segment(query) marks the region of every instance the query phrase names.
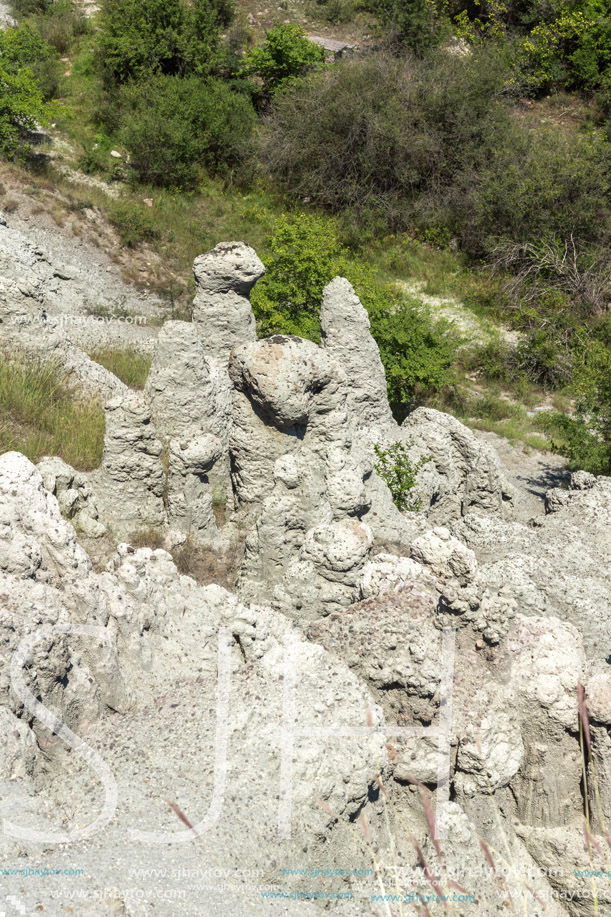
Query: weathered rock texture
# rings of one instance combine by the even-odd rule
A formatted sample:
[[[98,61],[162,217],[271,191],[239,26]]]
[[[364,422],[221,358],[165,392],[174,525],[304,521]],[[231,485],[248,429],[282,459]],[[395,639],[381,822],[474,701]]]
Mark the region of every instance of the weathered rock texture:
[[[349,408],[361,427],[387,426],[393,423],[386,392],[386,379],[378,348],[370,333],[370,325],[367,313],[348,281],[338,277],[324,288],[320,313],[321,335],[321,346],[339,362],[347,376],[349,389]]]
[[[193,267],[196,286],[196,294],[193,305],[193,321],[202,340],[207,356],[226,363],[232,348],[256,339],[255,319],[250,306],[249,293],[256,282],[264,273],[264,266],[253,249],[241,242],[221,243],[209,252],[196,258]]]
[[[399,427],[388,410],[383,369],[365,311],[347,282],[338,278],[325,289],[321,312],[322,346],[283,334],[257,341],[248,292],[264,269],[251,248],[232,242],[196,259],[194,322],[168,322],[159,334],[149,380],[142,396],[122,391],[108,402],[103,466],[87,476],[51,456],[35,467],[16,452],[0,457],[0,811],[8,798],[30,825],[43,818],[58,831],[58,811],[39,811],[40,799],[52,800],[65,822],[87,825],[97,816],[101,802],[80,756],[65,751],[61,728],[48,729],[24,704],[9,673],[16,647],[42,625],[57,627],[28,650],[24,677],[32,692],[72,729],[95,733],[95,747],[113,763],[123,808],[99,843],[79,845],[78,856],[101,886],[127,878],[125,826],[175,833],[185,828],[168,798],[194,823],[205,818],[205,844],[163,845],[164,868],[199,866],[206,855],[215,863],[259,869],[267,881],[279,881],[278,867],[300,871],[325,864],[316,891],[349,890],[354,898],[328,901],[329,911],[347,917],[378,913],[370,897],[392,883],[382,871],[365,891],[333,869],[379,863],[412,870],[433,863],[443,893],[462,888],[474,897],[453,899],[458,917],[507,912],[595,915],[592,897],[568,893],[588,888],[578,870],[600,867],[611,810],[611,585],[608,564],[611,535],[611,479],[575,473],[568,488],[551,488],[529,525],[505,518],[512,495],[493,447],[447,415],[421,407]],[[152,527],[210,545],[241,533],[246,549],[235,593],[180,575],[169,553],[119,544],[104,573],[95,573],[68,520],[87,534],[129,535]],[[407,444],[413,457],[431,456],[418,478],[426,503],[421,513],[400,513],[374,466],[374,445]],[[312,891],[302,872],[280,878],[289,898],[266,899],[269,914],[321,913],[316,903],[291,902],[290,890]],[[37,254],[31,250],[30,293],[17,293],[18,273],[6,269],[5,312],[36,300]],[[243,889],[204,891],[210,914],[244,914]],[[434,812],[442,812],[446,778],[440,779],[440,750],[449,768],[447,832],[437,847],[431,836]],[[580,741],[579,685],[585,689],[590,747],[584,766]],[[201,913],[201,888],[194,910],[173,900],[154,909],[161,917]],[[131,834],[129,864],[150,864],[151,846]],[[217,530],[213,503],[225,497],[230,523]],[[431,881],[421,872],[405,890],[431,894]],[[25,843],[22,850],[48,864],[61,858]],[[99,627],[97,639],[70,632],[70,625]],[[512,866],[502,879],[490,873],[491,861]],[[583,835],[586,792],[593,842]],[[7,836],[0,847],[13,858],[17,849]],[[445,905],[430,898],[427,907],[437,917]],[[32,912],[35,893],[18,885]],[[410,735],[393,733],[394,726],[415,728]],[[445,723],[446,737],[427,731]],[[123,913],[143,916],[127,902]],[[220,799],[223,817],[212,818]]]
[[[102,522],[119,533],[134,532],[164,525],[167,519],[164,503],[165,475],[161,458],[162,447],[151,421],[150,410],[141,396],[131,392],[129,396],[112,398],[106,405],[106,433],[101,467],[90,478]]]
[[[78,472],[58,457],[46,457],[38,463],[38,468],[42,475],[45,488],[57,498],[63,516],[71,520],[73,525],[86,535],[93,537],[100,537],[105,534],[106,529],[99,521],[99,515],[92,488],[85,474]]]

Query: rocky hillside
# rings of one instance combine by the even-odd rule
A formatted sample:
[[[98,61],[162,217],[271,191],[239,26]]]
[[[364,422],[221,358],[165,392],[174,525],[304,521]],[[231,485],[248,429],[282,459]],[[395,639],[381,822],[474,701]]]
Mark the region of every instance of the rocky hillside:
[[[398,425],[388,407],[385,373],[366,312],[349,282],[338,276],[324,288],[320,310],[321,345],[284,333],[258,339],[249,296],[266,269],[254,250],[243,242],[222,242],[195,259],[192,320],[173,319],[163,302],[123,284],[105,261],[7,217],[0,224],[0,338],[5,366],[50,365],[71,378],[82,398],[97,398],[106,416],[101,462],[85,471],[52,454],[34,463],[16,450],[0,456],[0,805],[3,819],[1,883],[6,913],[165,915],[319,914],[362,915],[603,915],[610,899],[607,871],[611,809],[611,584],[607,560],[611,538],[611,479],[579,472],[569,476],[558,458],[521,450],[431,408],[418,408]],[[143,390],[131,388],[87,353],[126,345],[152,359]]]

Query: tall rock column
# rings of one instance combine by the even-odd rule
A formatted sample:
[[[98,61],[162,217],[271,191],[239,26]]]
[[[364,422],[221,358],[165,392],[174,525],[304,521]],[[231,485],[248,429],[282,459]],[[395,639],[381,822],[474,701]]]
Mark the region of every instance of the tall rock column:
[[[106,429],[101,467],[90,475],[101,522],[117,535],[124,537],[131,535],[140,530],[165,524],[166,518],[164,499],[165,475],[161,460],[162,445],[157,438],[151,420],[150,410],[141,396],[133,393],[123,397],[117,396],[106,404]]]
[[[232,348],[256,340],[256,324],[250,303],[249,294],[255,283],[265,272],[264,266],[253,249],[242,242],[219,243],[214,249],[196,258],[193,267],[196,289],[193,307],[193,320],[204,346],[206,357],[227,364]]]
[[[348,405],[360,427],[395,426],[387,397],[386,378],[378,347],[370,332],[369,317],[351,285],[345,278],[337,277],[324,288],[320,313],[321,335],[321,345],[342,367],[349,381]]]
[[[204,349],[196,328],[192,323],[181,321],[168,321],[159,333],[153,360],[145,388],[145,397],[150,407],[157,434],[166,447],[168,462],[167,502],[170,527],[178,531],[202,540],[214,540],[218,535],[212,508],[213,502],[226,499],[228,474],[226,406],[218,406],[218,386],[204,353]]]
[[[221,492],[230,509],[235,508],[231,483],[228,442],[232,424],[233,388],[228,375],[229,356],[235,347],[256,341],[256,324],[249,297],[254,285],[266,270],[254,250],[243,242],[223,242],[195,259],[193,267],[196,290],[193,306],[193,324],[201,342],[214,392],[215,424],[206,429],[221,440],[222,452],[209,476],[215,490]]]

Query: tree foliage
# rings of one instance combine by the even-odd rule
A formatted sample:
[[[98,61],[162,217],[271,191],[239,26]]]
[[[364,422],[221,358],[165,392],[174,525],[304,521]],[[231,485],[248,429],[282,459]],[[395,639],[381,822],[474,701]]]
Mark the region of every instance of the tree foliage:
[[[381,217],[394,230],[444,231],[457,237],[466,251],[477,258],[486,254],[504,237],[520,242],[531,239],[578,238],[582,241],[605,241],[611,230],[608,201],[611,176],[610,146],[595,134],[571,135],[552,125],[536,130],[513,115],[506,97],[507,63],[489,48],[465,58],[440,52],[424,61],[381,54],[349,60],[286,89],[275,100],[261,133],[260,154],[269,175],[296,198],[308,197],[333,212],[350,209],[362,220]]]
[[[303,29],[295,24],[276,24],[272,29],[267,31],[265,41],[244,55],[242,75],[258,77],[262,84],[262,94],[264,99],[269,99],[291,81],[303,76],[311,70],[321,66],[325,58],[324,50],[313,42],[309,41]]]
[[[369,315],[372,333],[378,344],[386,373],[389,399],[395,415],[402,418],[414,406],[452,383],[452,365],[456,345],[446,329],[432,324],[427,314],[376,275],[374,271],[342,246],[339,234],[333,222],[310,214],[301,214],[294,217],[284,217],[279,220],[263,257],[267,272],[253,290],[251,299],[261,334],[289,333],[319,341],[319,314],[323,289],[335,276],[344,276],[351,282]]]
[[[134,177],[140,182],[173,188],[187,189],[196,187],[204,167],[216,172],[234,166],[239,162],[254,121],[253,108],[245,97],[232,91],[228,85],[216,79],[204,81],[196,77],[181,77],[158,74],[143,82],[129,84],[119,93],[122,125],[119,136],[130,155],[129,167]]]
[[[230,21],[232,14],[231,0],[145,0],[104,0],[100,14],[100,30],[97,42],[96,58],[106,84],[117,84],[144,77],[151,73],[161,73],[167,75],[206,75],[213,69],[218,50],[221,27]]]
[[[374,466],[376,471],[389,487],[394,503],[400,511],[418,512],[423,508],[423,498],[417,487],[417,475],[421,468],[432,460],[430,456],[424,456],[414,462],[410,459],[409,448],[414,442],[405,443],[398,441],[385,448],[378,444],[374,444],[374,449],[377,460]]]

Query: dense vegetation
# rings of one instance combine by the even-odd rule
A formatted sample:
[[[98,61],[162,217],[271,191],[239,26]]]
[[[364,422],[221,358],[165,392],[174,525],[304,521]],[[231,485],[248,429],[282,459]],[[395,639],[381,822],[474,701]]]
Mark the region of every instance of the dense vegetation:
[[[61,95],[69,129],[80,122],[81,169],[129,182],[135,191],[162,188],[188,202],[217,175],[230,187],[281,197],[285,213],[270,224],[263,251],[268,271],[252,299],[262,333],[281,329],[317,339],[317,310],[323,286],[338,272],[349,277],[368,311],[386,368],[393,410],[400,416],[422,400],[456,407],[462,401],[458,376],[462,370],[522,396],[529,385],[564,394],[571,411],[547,416],[547,435],[581,467],[611,473],[610,297],[611,293],[611,25],[605,0],[362,0],[359,6],[377,18],[376,48],[330,65],[295,23],[277,24],[255,45],[227,0],[103,0],[97,19],[89,23],[68,0],[14,0],[22,24],[0,38],[0,144],[5,157],[20,155],[32,125],[43,120],[48,100]],[[499,340],[473,345],[456,362],[457,337],[400,288],[376,259],[377,239],[412,239],[448,252],[471,275],[472,307],[520,333],[517,348]],[[152,216],[125,199],[107,208],[126,245],[159,241],[164,233]],[[570,125],[540,116],[550,92],[579,108],[579,117]],[[59,56],[70,49],[80,91],[71,95],[62,84]],[[358,5],[322,0],[329,22],[349,18]],[[107,158],[113,147],[126,155],[111,167]]]

